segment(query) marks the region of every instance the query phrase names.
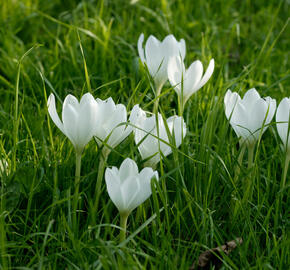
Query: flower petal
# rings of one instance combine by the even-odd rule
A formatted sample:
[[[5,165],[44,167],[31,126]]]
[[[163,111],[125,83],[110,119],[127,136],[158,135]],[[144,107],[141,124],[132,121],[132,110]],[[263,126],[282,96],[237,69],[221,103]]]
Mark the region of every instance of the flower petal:
[[[182,78],[184,78],[185,74],[185,68],[183,62],[180,57],[181,56],[174,56],[169,59],[169,61],[167,71],[168,75],[168,78],[170,83],[175,90],[178,95],[181,95]]]
[[[78,126],[78,143],[81,145],[85,146],[92,138],[95,135],[97,126],[98,109],[98,105],[93,96],[89,93],[86,93],[82,98],[80,102],[80,106],[78,119],[78,123],[75,124]]]
[[[157,73],[163,64],[163,55],[161,50],[160,41],[154,37],[155,36],[150,35],[146,42],[145,47],[145,51],[146,63],[149,71],[152,77],[156,76]]]
[[[65,134],[63,124],[60,119],[56,110],[55,102],[55,98],[53,94],[51,93],[48,99],[47,103],[48,109],[48,113],[49,111],[50,116],[57,127]]]
[[[205,85],[212,75],[214,70],[214,59],[211,59],[208,67],[204,75],[201,80],[195,88],[195,92],[196,91],[201,88]]]
[[[67,136],[71,141],[75,147],[76,148],[80,148],[77,150],[83,150],[81,149],[84,145],[79,145],[78,134],[78,126],[77,126],[79,115],[79,106],[80,106],[78,101],[74,96],[70,95],[68,95],[65,99],[63,104],[62,117],[63,124],[65,132]]]
[[[288,147],[286,148],[290,149],[290,132],[289,128],[290,108],[290,98],[284,97],[286,98],[283,98],[279,105],[277,109],[276,116],[277,127],[278,133],[285,147]],[[287,140],[287,135],[288,137],[288,143],[286,146]]]
[[[184,95],[186,100],[195,92],[198,90],[197,87],[197,85],[199,85],[202,75],[203,71],[203,67],[202,63],[198,60],[196,61],[194,61],[187,70],[184,78],[184,82],[183,87]]]
[[[121,183],[123,182],[130,177],[137,177],[138,173],[138,168],[136,162],[129,158],[126,158],[122,163],[119,170],[120,179]]]
[[[122,209],[126,208],[125,199],[123,196],[123,194],[121,191],[121,186],[120,181],[118,177],[114,171],[118,168],[115,168],[115,170],[108,168],[107,168],[105,172],[105,179],[108,193],[111,199],[115,205],[118,209]]]
[[[186,40],[182,39],[178,42],[179,51],[182,58],[183,59],[185,58],[186,52],[186,46],[185,41]]]
[[[144,38],[144,34],[142,33],[139,38],[138,41],[138,46],[137,44],[139,56],[143,64],[145,61],[145,59],[143,46]]]
[[[245,94],[242,100],[243,104],[249,109],[247,110],[252,110],[250,109],[254,106],[255,102],[261,98],[259,94],[256,90],[255,88],[251,88],[253,89],[249,89]]]
[[[235,107],[237,103],[241,101],[241,99],[238,93],[234,92],[232,93],[230,89],[229,90],[228,89],[224,98],[225,112],[227,119],[230,119],[231,115],[232,114]]]
[[[158,178],[158,174],[157,172],[153,172],[152,168],[146,167],[140,173],[137,180],[139,184],[140,188],[138,191],[138,194],[136,191],[136,195],[134,199],[134,202],[130,202],[131,205],[130,205],[133,209],[140,205],[150,197],[152,193],[151,186],[151,180],[156,174],[154,173],[157,173],[157,180]]]

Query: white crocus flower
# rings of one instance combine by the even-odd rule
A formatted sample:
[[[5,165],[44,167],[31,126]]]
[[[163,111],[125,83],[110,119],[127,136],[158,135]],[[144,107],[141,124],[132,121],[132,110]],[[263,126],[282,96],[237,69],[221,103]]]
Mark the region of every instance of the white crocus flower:
[[[230,121],[230,123],[238,137],[241,139],[241,143],[245,143],[249,147],[253,147],[258,140],[260,136],[264,133],[272,119],[274,115],[276,108],[276,100],[269,97],[261,98],[255,88],[248,90],[242,100],[236,92],[232,93],[229,89],[224,97],[225,111],[226,116]]]
[[[168,65],[168,78],[170,83],[174,88],[174,89],[178,95],[183,109],[186,102],[187,102],[191,95],[196,92],[205,85],[210,78],[214,70],[214,59],[211,59],[208,67],[206,71],[203,76],[203,66],[200,60],[195,61],[190,65],[188,69],[186,69],[182,59],[178,56],[170,58]]]
[[[105,174],[105,179],[108,193],[111,199],[120,212],[120,219],[121,217],[120,226],[123,229],[120,233],[120,239],[122,242],[125,238],[126,232],[126,226],[128,215],[137,207],[150,197],[152,193],[151,186],[151,180],[154,176],[158,181],[158,172],[152,170],[152,168],[147,167],[139,172],[136,164],[132,159],[126,158],[122,163],[119,170],[117,167],[107,168]]]
[[[89,92],[82,96],[80,102],[72,95],[67,95],[63,103],[62,114],[62,122],[60,119],[56,110],[55,102],[55,98],[53,94],[50,95],[47,103],[48,107],[48,111],[53,121],[60,130],[67,136],[74,146],[77,153],[81,154],[83,150],[87,143],[91,140],[93,136],[96,132],[97,126],[97,117],[98,105],[95,99]]]
[[[130,134],[132,130],[132,126],[126,125],[127,121],[127,114],[126,107],[122,104],[115,104],[111,97],[105,100],[97,99],[96,101],[98,105],[97,120],[96,125],[96,129],[95,135],[98,145],[101,146],[103,142],[104,142],[112,148],[114,148],[118,145]]]
[[[111,97],[105,100],[97,99],[96,101],[98,105],[97,119],[95,137],[99,147],[100,147],[104,144],[102,151],[102,155],[100,156],[99,163],[98,175],[96,189],[95,211],[97,211],[97,207],[101,191],[104,170],[106,165],[106,161],[110,153],[111,149],[119,145],[123,140],[129,136],[133,129],[132,125],[127,121],[127,112],[126,107],[122,104],[115,104]],[[134,114],[130,115],[129,122],[134,122]]]
[[[161,42],[152,35],[150,35],[145,44],[145,49],[143,48],[144,36],[143,32],[138,39],[138,52],[142,63],[146,65],[150,74],[154,80],[157,91],[157,97],[160,93],[161,89],[168,78],[167,73],[167,68],[169,59],[174,56],[178,56],[184,59],[186,52],[186,48],[185,41],[182,39],[178,42],[172,34],[165,37],[163,41]]]
[[[277,109],[276,116],[276,122],[278,133],[282,141],[285,148],[285,150],[290,156],[290,134],[289,127],[290,107],[290,98],[284,97],[286,98],[283,98],[279,105]]]
[[[118,209],[120,213],[124,213],[128,214],[145,201],[152,193],[151,188],[151,179],[155,176],[158,180],[158,172],[152,170],[152,168],[147,167],[139,172],[136,163],[131,158],[126,158],[122,163],[119,170],[115,167],[107,168],[105,174],[105,179],[107,187],[108,192],[111,199],[115,205]]]
[[[156,123],[156,115],[152,115],[151,117],[146,117],[146,112],[141,109],[139,105],[135,105],[132,111],[131,115],[134,115],[134,123],[135,127],[134,131],[135,135],[135,142],[138,146],[139,151],[143,160],[148,159],[146,163],[153,167],[159,162],[161,157],[160,152],[165,156],[169,155],[172,151],[170,144],[172,145],[172,140],[169,139],[170,136],[174,140],[176,148],[181,145],[182,141],[186,134],[186,125],[182,117],[176,116],[169,117],[166,121],[166,125],[160,113],[157,114],[158,120],[158,126]],[[168,138],[168,132],[169,131],[170,135]],[[166,126],[167,124],[168,130],[167,130]]]

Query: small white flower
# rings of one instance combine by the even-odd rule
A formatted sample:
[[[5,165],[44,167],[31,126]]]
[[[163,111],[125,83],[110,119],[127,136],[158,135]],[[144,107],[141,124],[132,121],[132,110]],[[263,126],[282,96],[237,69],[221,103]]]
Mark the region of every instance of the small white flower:
[[[224,97],[225,111],[226,117],[230,120],[230,124],[231,124],[237,136],[241,138],[241,143],[245,143],[249,146],[253,146],[258,139],[260,135],[264,133],[272,119],[274,115],[276,108],[276,100],[269,97],[261,98],[255,88],[248,90],[242,100],[236,92],[232,93],[229,89]]]
[[[160,160],[161,156],[158,149],[165,156],[169,155],[173,151],[170,145],[171,143],[168,136],[168,132],[165,126],[167,125],[170,134],[175,141],[175,146],[178,147],[181,145],[182,141],[186,134],[186,125],[182,117],[176,116],[176,115],[171,117],[166,120],[166,125],[160,113],[158,113],[158,126],[156,123],[156,115],[152,115],[151,117],[146,117],[146,112],[141,109],[139,105],[135,105],[131,113],[134,117],[134,125],[137,127],[134,129],[135,137],[135,142],[138,146],[139,151],[143,160],[148,159],[147,163],[154,167]]]
[[[187,101],[190,97],[190,96],[196,92],[205,85],[210,78],[214,70],[214,59],[211,59],[208,67],[206,71],[203,76],[203,65],[199,60],[195,61],[191,64],[186,71],[183,61],[178,55],[174,57],[170,58],[168,66],[168,78],[170,83],[174,88],[180,99],[183,103],[183,107]]]
[[[185,41],[182,39],[178,42],[173,35],[169,35],[165,37],[163,41],[161,42],[152,35],[150,35],[145,44],[145,49],[142,47],[144,39],[144,34],[142,33],[138,40],[138,50],[140,58],[143,64],[147,64],[146,65],[150,74],[153,78],[155,82],[157,89],[160,89],[166,81],[168,77],[167,74],[167,68],[169,59],[174,56],[178,56],[184,59],[186,52],[186,48]]]
[[[126,107],[122,104],[118,104],[116,105],[111,97],[105,100],[97,99],[96,101],[98,105],[97,118],[95,133],[96,140],[99,146],[105,141],[110,147],[114,148],[124,140],[132,131],[132,126],[126,125],[127,121],[127,114]]]
[[[55,102],[55,98],[53,94],[50,95],[47,103],[48,107],[48,111],[53,121],[60,130],[67,136],[74,146],[77,152],[80,153],[82,152],[85,146],[92,138],[96,131],[97,125],[97,110],[98,105],[94,98],[90,93],[87,93],[81,97],[80,103],[73,95],[67,95],[63,103],[62,114],[62,122],[60,119],[56,110]]]
[[[284,145],[286,152],[290,154],[290,134],[289,127],[290,107],[290,98],[284,97],[286,98],[283,98],[279,105],[277,109],[276,116],[276,122],[278,133]]]
[[[145,167],[139,174],[138,168],[135,162],[129,158],[126,158],[122,163],[119,170],[115,167],[107,168],[105,174],[105,179],[108,193],[111,199],[121,214],[127,215],[146,200],[152,194],[151,185],[151,180],[154,176],[158,181],[158,172],[151,169],[153,168]]]

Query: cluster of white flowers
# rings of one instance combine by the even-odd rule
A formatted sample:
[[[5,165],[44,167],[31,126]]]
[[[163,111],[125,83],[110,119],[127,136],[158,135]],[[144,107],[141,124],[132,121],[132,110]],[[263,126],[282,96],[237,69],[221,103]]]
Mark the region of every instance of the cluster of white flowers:
[[[186,54],[186,46],[183,38],[178,42],[173,35],[169,35],[161,42],[153,36],[149,37],[143,49],[142,45],[145,37],[142,33],[138,41],[138,50],[141,61],[147,69],[155,84],[158,99],[162,88],[167,80],[178,95],[179,103],[181,107],[180,116],[174,115],[165,120],[157,110],[148,117],[148,112],[143,111],[139,105],[135,105],[130,113],[129,119],[126,107],[122,104],[115,104],[111,97],[105,100],[95,99],[89,92],[82,96],[80,103],[73,95],[68,95],[63,102],[62,115],[61,121],[56,110],[55,98],[52,93],[48,100],[48,111],[54,123],[69,139],[72,143],[78,156],[82,154],[85,147],[93,137],[99,146],[109,150],[116,147],[133,132],[136,144],[142,158],[148,166],[139,172],[137,165],[133,160],[126,158],[118,169],[114,167],[105,169],[105,180],[110,198],[119,210],[122,217],[126,220],[130,212],[147,199],[151,194],[151,180],[154,176],[158,181],[158,172],[153,170],[161,159],[171,153],[173,148],[179,148],[186,134],[186,125],[182,116],[183,109],[190,96],[204,86],[211,76],[214,69],[214,59],[210,60],[208,67],[203,76],[203,65],[199,60],[195,61],[186,69],[183,61]],[[269,97],[262,99],[255,89],[249,89],[242,100],[237,93],[228,90],[224,98],[225,114],[242,144],[252,148],[269,125],[275,113],[277,102]],[[287,152],[290,153],[289,125],[290,99],[285,97],[281,102],[276,113],[277,129]]]
[[[273,118],[276,110],[276,100],[271,98],[272,97],[261,98],[255,88],[248,90],[242,100],[238,93],[228,90],[224,98],[225,110],[225,114],[236,134],[240,139],[241,146],[244,144],[248,147],[254,147],[256,143],[267,129]],[[290,106],[290,98],[285,97],[279,104],[276,114],[276,124],[279,135],[283,143],[287,155],[290,154],[289,122]]]

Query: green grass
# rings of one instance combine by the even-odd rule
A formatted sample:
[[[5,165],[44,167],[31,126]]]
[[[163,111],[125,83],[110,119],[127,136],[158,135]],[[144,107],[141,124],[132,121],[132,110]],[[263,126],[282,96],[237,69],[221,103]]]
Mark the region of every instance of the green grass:
[[[238,139],[229,125],[224,113],[223,98],[227,88],[244,94],[247,89],[255,86],[262,96],[269,95],[279,101],[289,94],[289,1],[266,0],[252,1],[199,0],[127,1],[123,0],[77,1],[1,0],[0,7],[0,157],[8,162],[10,168],[1,176],[0,225],[0,269],[188,269],[202,251],[241,236],[245,242],[228,256],[222,256],[224,269],[288,269],[290,264],[289,243],[289,171],[286,187],[281,189],[282,172],[285,156],[280,148],[281,144],[274,123],[264,134],[255,152],[254,168],[247,170],[246,151],[238,179],[234,181],[239,153]],[[186,105],[184,115],[188,132],[182,147],[164,160],[157,168],[161,176],[159,184],[152,197],[130,215],[126,245],[118,246],[119,214],[109,198],[104,183],[98,213],[91,214],[89,205],[95,200],[94,193],[98,169],[99,154],[92,140],[83,154],[81,174],[79,223],[77,230],[69,225],[68,203],[73,203],[67,191],[74,186],[75,156],[73,146],[48,117],[46,105],[47,96],[52,92],[58,97],[58,108],[66,95],[71,93],[78,97],[88,91],[103,99],[112,96],[116,102],[125,104],[130,111],[136,103],[152,111],[154,95],[143,69],[138,63],[137,40],[142,31],[147,38],[151,33],[161,40],[171,32],[179,39],[184,38],[187,46],[186,65],[199,58],[205,65],[213,56],[216,65],[213,77]],[[141,169],[142,163],[132,135],[109,155],[108,166],[119,166],[125,157],[135,158]],[[168,117],[177,113],[177,96],[167,83],[159,103],[159,109]],[[243,195],[242,186],[251,174],[254,192],[252,200],[243,204],[234,219],[230,203],[234,200],[241,203]],[[96,217],[95,226],[90,225],[92,216]]]

